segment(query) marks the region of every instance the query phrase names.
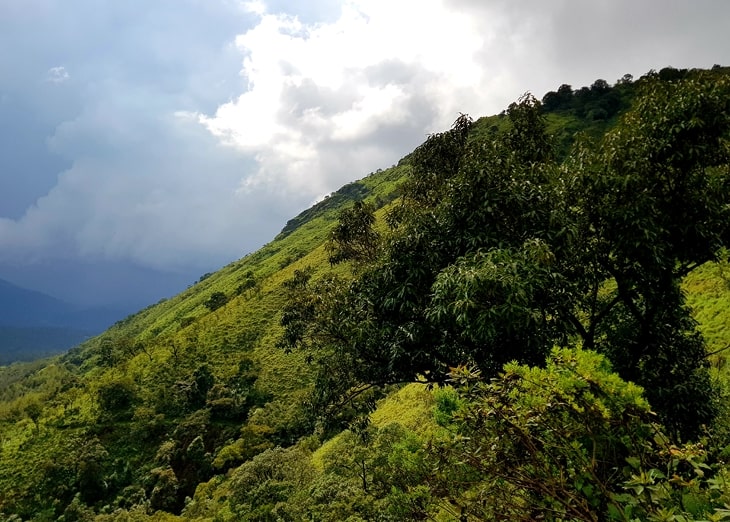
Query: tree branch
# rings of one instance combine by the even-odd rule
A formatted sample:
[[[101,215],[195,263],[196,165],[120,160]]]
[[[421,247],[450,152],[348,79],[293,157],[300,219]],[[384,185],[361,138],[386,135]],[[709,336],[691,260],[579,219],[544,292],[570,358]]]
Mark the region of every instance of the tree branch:
[[[706,354],[705,357],[706,358],[717,354],[726,350],[730,349],[730,343],[726,345],[726,346],[722,348]]]

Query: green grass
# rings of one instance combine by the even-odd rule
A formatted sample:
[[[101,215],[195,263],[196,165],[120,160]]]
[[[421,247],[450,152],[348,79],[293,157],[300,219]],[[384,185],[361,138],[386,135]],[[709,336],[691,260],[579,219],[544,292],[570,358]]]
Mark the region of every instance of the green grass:
[[[17,501],[29,509],[50,508],[51,499],[34,499],[34,492],[45,479],[43,470],[51,463],[65,459],[64,449],[76,437],[87,437],[95,431],[109,453],[109,466],[122,461],[134,466],[138,476],[155,465],[153,458],[162,439],[141,440],[131,435],[142,420],[100,422],[96,394],[102,383],[126,378],[137,387],[136,411],[146,411],[146,418],[162,413],[162,427],[170,434],[180,419],[170,412],[156,412],[148,407],[159,400],[160,386],[173,386],[178,381],[191,379],[196,368],[203,364],[210,366],[216,382],[226,382],[236,374],[240,360],[251,360],[258,375],[256,390],[270,398],[268,404],[250,413],[253,423],[274,425],[274,429],[286,429],[288,422],[296,422],[297,408],[312,383],[311,369],[305,362],[303,353],[288,354],[275,347],[280,330],[278,323],[285,296],[282,285],[298,269],[314,267],[314,278],[331,269],[324,246],[342,208],[361,197],[382,208],[396,198],[398,182],[410,169],[403,165],[375,173],[343,188],[321,204],[301,214],[271,243],[207,276],[173,298],[160,301],[119,322],[101,335],[76,347],[67,354],[44,361],[0,368],[0,514]],[[223,292],[229,301],[213,312],[204,305],[213,292]],[[32,401],[42,405],[39,430],[27,415],[26,408]],[[257,283],[255,288],[237,289],[252,276]],[[242,423],[227,427],[220,427],[238,432]],[[233,441],[229,439],[214,449],[214,453]],[[173,520],[177,517],[159,515],[156,519]]]
[[[689,274],[684,283],[683,287],[687,297],[687,303],[691,309],[694,317],[699,323],[699,327],[707,343],[709,352],[714,352],[730,346],[730,271],[725,263],[708,263]]]
[[[412,431],[424,435],[428,434],[431,430],[437,428],[433,415],[433,409],[435,404],[432,392],[425,384],[413,383],[403,387],[380,402],[377,409],[370,415],[374,426],[381,427],[391,423],[398,423]]]

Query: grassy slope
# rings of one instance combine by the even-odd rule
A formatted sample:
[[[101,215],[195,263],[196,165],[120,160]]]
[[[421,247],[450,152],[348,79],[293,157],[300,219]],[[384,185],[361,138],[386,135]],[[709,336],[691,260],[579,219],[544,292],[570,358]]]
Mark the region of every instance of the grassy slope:
[[[115,325],[102,335],[76,348],[63,358],[50,360],[42,375],[30,369],[24,378],[10,379],[11,370],[5,371],[9,385],[0,388],[6,399],[0,406],[0,428],[3,434],[3,450],[0,456],[0,492],[10,490],[16,485],[37,483],[43,477],[37,471],[54,458],[54,448],[62,447],[61,440],[71,438],[96,420],[95,393],[102,383],[124,376],[139,384],[143,403],[152,402],[155,382],[166,367],[181,374],[180,367],[204,360],[211,366],[217,379],[225,379],[235,370],[237,359],[242,356],[253,358],[258,368],[257,388],[274,399],[267,405],[271,416],[285,417],[293,396],[309,386],[309,371],[297,354],[286,355],[273,347],[278,331],[278,313],[282,300],[281,283],[292,276],[294,270],[308,266],[314,267],[316,273],[328,269],[324,247],[328,232],[342,207],[354,199],[366,198],[381,206],[397,196],[397,185],[409,167],[401,166],[376,173],[356,183],[351,183],[290,221],[276,239],[258,251],[221,269],[175,297],[147,308]],[[128,356],[117,354],[115,364],[105,365],[102,359],[105,347],[117,351],[125,344],[144,343],[145,351]],[[478,120],[474,135],[480,136],[502,126],[503,118],[496,116]],[[204,304],[213,292],[224,292],[230,299],[226,306],[211,312]],[[565,126],[567,120],[572,121],[569,134],[585,128],[585,124],[569,116],[551,116],[551,126]],[[408,411],[415,415],[416,408],[391,405],[376,416],[397,417]],[[36,426],[24,412],[33,401],[45,406]],[[258,287],[238,294],[236,289],[252,274]],[[150,458],[155,447],[151,444],[139,457],[140,462]],[[39,464],[18,470],[18,460],[28,460]],[[123,457],[125,441],[115,440],[113,446],[121,450],[116,457]],[[67,392],[63,390],[69,383],[74,383]],[[259,417],[268,415],[257,410]]]
[[[135,422],[144,415],[154,416],[144,405],[154,404],[161,379],[175,379],[191,374],[197,365],[207,363],[218,382],[231,378],[241,360],[252,359],[258,375],[256,388],[272,400],[251,415],[252,422],[285,423],[296,397],[311,384],[308,367],[298,354],[285,354],[276,348],[279,312],[284,298],[281,283],[291,277],[296,269],[312,266],[316,276],[330,269],[323,246],[340,210],[354,199],[367,199],[383,207],[397,196],[397,184],[409,171],[405,163],[346,186],[290,221],[279,236],[260,250],[230,264],[174,297],[149,307],[117,323],[106,332],[74,349],[66,355],[37,363],[0,368],[0,512],[12,512],[14,498],[32,498],[34,488],[48,478],[48,471],[81,438],[97,437],[110,453],[109,461],[126,460],[138,480],[151,468],[159,444],[184,417],[169,415],[162,421],[165,432],[157,438],[142,442],[129,421],[100,424],[96,392],[103,384],[121,379],[131,380],[139,390]],[[707,266],[690,275],[686,284],[690,302],[712,350],[723,348],[730,336],[730,293],[717,267]],[[378,428],[395,421],[423,433],[433,429],[431,394],[419,385],[409,385],[383,401],[371,419]],[[612,122],[588,122],[565,112],[548,115],[548,125],[561,149],[579,132],[598,135]],[[199,487],[200,498],[220,499],[219,507],[224,505],[230,487],[224,476],[220,475]],[[231,438],[212,449],[215,458],[234,447],[240,423],[221,427]],[[482,136],[502,127],[504,118],[494,116],[478,120],[475,133]],[[222,292],[230,299],[226,305],[212,312],[204,304],[214,292]],[[43,406],[35,423],[28,414],[33,403]],[[257,286],[238,292],[238,288],[253,278]],[[334,441],[323,446],[313,457],[316,462]],[[111,363],[103,358],[111,352]]]
[[[727,358],[730,354],[727,350],[730,346],[730,268],[727,262],[707,264],[697,269],[686,278],[684,285],[688,304],[692,310],[695,318],[699,323],[700,329],[707,343],[708,352],[717,354],[711,356],[715,367],[725,368]]]
[[[275,348],[279,314],[283,296],[281,283],[292,276],[295,270],[310,266],[317,272],[329,269],[324,248],[327,235],[341,208],[356,198],[364,198],[382,206],[394,198],[398,181],[409,167],[402,166],[375,173],[358,182],[351,183],[291,221],[279,236],[260,250],[226,266],[175,297],[153,305],[117,323],[103,334],[77,347],[63,357],[0,368],[0,512],[13,512],[11,498],[33,498],[32,489],[43,481],[48,469],[77,437],[89,438],[90,427],[114,459],[126,459],[134,466],[147,469],[160,441],[153,440],[146,444],[124,439],[125,431],[113,426],[98,426],[97,390],[105,383],[125,378],[137,384],[139,391],[138,404],[154,403],[155,385],[168,371],[180,376],[190,372],[203,361],[210,367],[218,382],[232,377],[240,360],[251,359],[258,370],[257,390],[272,399],[258,415],[267,419],[286,416],[293,397],[306,389],[310,381],[308,368],[299,354],[286,354]],[[223,292],[230,298],[226,305],[211,312],[204,304],[213,292]],[[41,405],[42,411],[36,425],[29,417],[28,406],[34,403]],[[238,292],[238,287],[253,276],[257,286]],[[112,364],[104,361],[105,350],[112,353]],[[168,415],[169,432],[177,421]]]

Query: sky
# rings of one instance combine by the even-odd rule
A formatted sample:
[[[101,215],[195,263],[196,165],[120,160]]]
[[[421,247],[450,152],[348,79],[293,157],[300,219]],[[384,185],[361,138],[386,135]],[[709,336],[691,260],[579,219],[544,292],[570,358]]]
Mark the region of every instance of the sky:
[[[0,278],[85,306],[118,306],[134,309],[174,295],[199,278],[255,250],[272,239],[289,219],[343,185],[395,163],[432,133],[447,129],[461,112],[475,117],[497,113],[528,91],[539,97],[565,83],[578,88],[603,78],[612,84],[627,73],[637,77],[654,68],[730,66],[730,2],[719,0],[343,0],[124,0],[0,0]]]

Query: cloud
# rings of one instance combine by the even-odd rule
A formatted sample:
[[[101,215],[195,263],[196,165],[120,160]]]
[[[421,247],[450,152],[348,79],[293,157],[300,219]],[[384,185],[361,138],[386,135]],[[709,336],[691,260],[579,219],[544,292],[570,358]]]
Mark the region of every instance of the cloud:
[[[688,3],[681,0],[649,0],[638,2],[631,0],[601,0],[590,2],[578,0],[558,0],[553,2],[496,0],[445,0],[450,9],[469,11],[478,20],[502,20],[495,26],[496,36],[480,51],[480,62],[492,72],[539,96],[565,82],[580,87],[600,78],[613,82],[628,72],[638,77],[652,69],[659,69],[667,66],[708,68],[717,63],[726,64],[730,61],[730,40],[726,39],[725,21],[730,15],[730,3],[704,0]]]
[[[221,147],[194,122],[176,114],[155,118],[133,118],[110,125],[119,114],[129,114],[133,109],[115,106],[100,105],[88,108],[77,119],[62,124],[49,142],[52,148],[74,156],[71,167],[59,175],[57,185],[35,202],[19,220],[0,219],[0,235],[4,240],[3,258],[13,254],[31,262],[48,255],[60,258],[80,258],[94,260],[124,260],[159,269],[180,270],[207,266],[212,261],[220,265],[242,254],[247,238],[262,243],[268,238],[254,232],[260,227],[255,218],[268,218],[266,209],[253,209],[235,193],[243,170],[250,160],[236,151]],[[153,147],[146,147],[145,142],[153,142]]]
[[[629,72],[637,75],[662,66],[710,66],[707,56],[727,57],[729,46],[723,41],[722,17],[710,14],[714,9],[730,13],[728,7],[705,1],[706,11],[698,15],[696,7],[679,3],[583,2],[564,0],[556,3],[467,0],[430,0],[414,1],[352,0],[342,3],[338,18],[325,23],[303,23],[298,16],[275,12],[259,0],[251,8],[259,18],[257,25],[236,37],[236,45],[243,58],[241,73],[248,87],[212,114],[200,114],[200,122],[225,143],[254,155],[260,165],[255,175],[244,180],[242,191],[261,186],[279,186],[285,192],[320,194],[377,167],[386,166],[421,141],[427,133],[446,128],[460,112],[482,115],[500,111],[527,90],[539,96],[563,83],[587,86],[599,77],[614,81]],[[692,24],[682,27],[683,20]]]
[[[69,12],[66,3],[55,0],[37,0],[37,17],[15,1],[0,7],[0,45],[28,50],[27,56],[0,58],[0,93],[10,101],[0,107],[0,148],[6,154],[0,160],[0,185],[24,200],[22,208],[0,205],[0,268],[63,259],[90,262],[126,262],[157,269],[198,271],[222,265],[268,240],[289,213],[276,204],[259,209],[252,201],[244,201],[235,192],[253,163],[247,155],[223,146],[195,121],[183,116],[190,110],[212,110],[243,87],[237,72],[239,57],[233,43],[236,32],[250,17],[234,2],[201,3],[195,0],[126,3],[81,1]],[[56,63],[62,54],[65,64],[49,67],[42,83],[31,72],[44,62]]]
[[[243,3],[243,8],[249,12],[253,13],[260,16],[264,16],[267,11],[267,6],[263,1],[259,0],[253,0]]]
[[[668,65],[705,67],[730,61],[730,45],[724,26],[730,15],[730,3],[699,0],[689,5],[677,0],[640,2],[559,0],[555,2],[491,0],[318,0],[304,3],[291,0],[171,0],[147,1],[79,0],[70,4],[58,0],[9,1],[0,3],[0,46],[20,52],[0,54],[0,274],[38,265],[37,273],[54,263],[90,267],[108,263],[110,274],[134,273],[120,266],[200,275],[261,246],[291,217],[318,198],[371,171],[391,165],[432,133],[446,129],[462,111],[477,116],[499,112],[527,90],[539,96],[565,82],[579,87],[602,77],[608,81]],[[100,292],[100,275],[89,292]],[[30,267],[22,273],[32,281]]]
[[[50,68],[47,73],[46,77],[46,81],[53,83],[62,83],[69,80],[70,76],[69,74],[63,66],[56,66]]]
[[[246,179],[241,187],[244,192],[258,186],[278,186],[282,190],[316,197],[368,172],[390,164],[424,139],[427,133],[443,128],[456,118],[467,102],[478,98],[476,87],[482,85],[483,69],[474,60],[483,43],[479,30],[465,13],[449,10],[437,1],[401,2],[344,2],[338,19],[330,23],[305,24],[297,17],[285,14],[271,14],[259,4],[256,9],[260,20],[256,25],[236,38],[236,45],[243,56],[242,73],[248,88],[233,100],[220,106],[213,115],[200,115],[200,122],[224,142],[255,155],[260,167],[254,176]]]

